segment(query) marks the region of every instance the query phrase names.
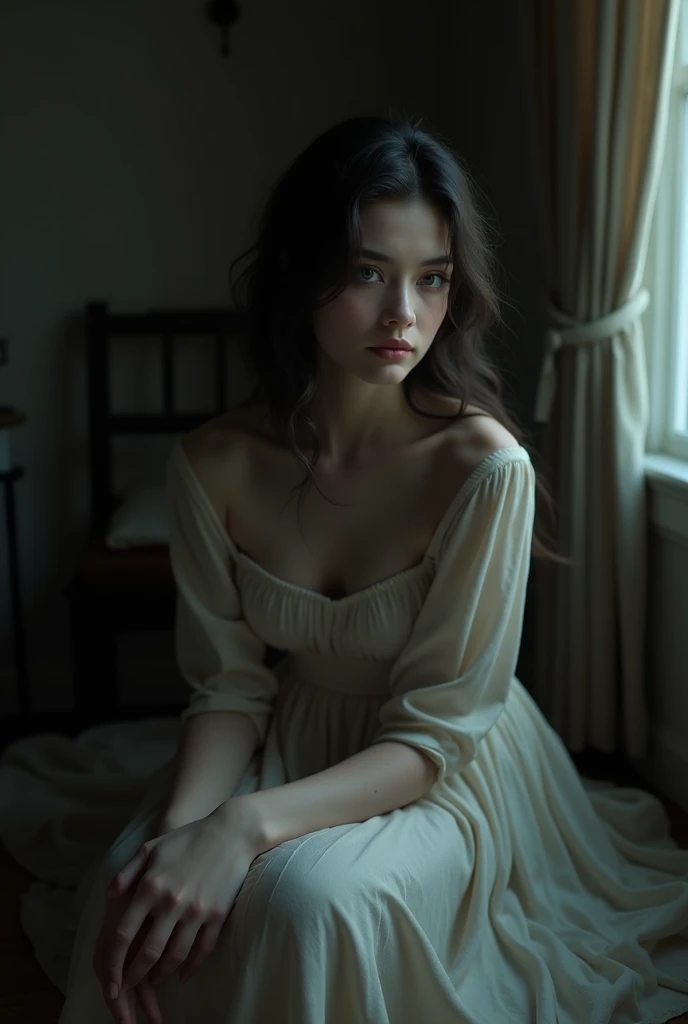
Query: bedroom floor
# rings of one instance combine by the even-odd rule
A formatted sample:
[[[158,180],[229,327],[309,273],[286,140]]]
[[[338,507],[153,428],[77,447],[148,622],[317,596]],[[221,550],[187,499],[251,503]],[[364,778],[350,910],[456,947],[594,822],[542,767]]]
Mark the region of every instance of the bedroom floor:
[[[62,995],[49,981],[34,958],[32,948],[20,925],[20,898],[34,878],[17,864],[0,843],[0,1021],[4,1024],[57,1024],[63,1001]],[[688,849],[688,814],[638,777],[616,772],[605,772],[603,777],[612,778],[620,784],[632,785],[650,791],[661,799],[671,821],[672,835],[681,847]],[[688,1024],[688,1014],[672,1019],[672,1024]],[[595,777],[598,773],[583,765],[578,768],[591,777]]]

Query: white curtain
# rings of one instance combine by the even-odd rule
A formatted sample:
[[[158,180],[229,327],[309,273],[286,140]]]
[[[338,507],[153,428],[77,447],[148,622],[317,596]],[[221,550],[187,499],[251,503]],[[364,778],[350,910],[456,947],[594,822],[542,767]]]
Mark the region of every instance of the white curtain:
[[[534,419],[542,425],[542,464],[555,501],[558,521],[554,539],[557,550],[575,559],[573,568],[538,561],[534,567],[535,636],[533,695],[571,752],[591,747],[638,757],[647,754],[648,734],[645,670],[646,622],[646,492],[644,464],[649,402],[641,316],[651,297],[641,285],[665,141],[670,85],[678,28],[679,0],[530,0],[529,7],[542,212],[547,244],[549,321]]]

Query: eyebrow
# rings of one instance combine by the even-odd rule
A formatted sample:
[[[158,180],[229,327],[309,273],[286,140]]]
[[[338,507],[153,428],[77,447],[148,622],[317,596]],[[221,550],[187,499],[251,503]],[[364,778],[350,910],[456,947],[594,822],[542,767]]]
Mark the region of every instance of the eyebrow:
[[[372,259],[376,259],[381,262],[394,263],[395,261],[388,256],[375,250],[364,248],[361,251],[361,255]],[[444,265],[452,263],[451,258],[446,253],[438,256],[427,259],[420,262],[420,266],[440,264]]]

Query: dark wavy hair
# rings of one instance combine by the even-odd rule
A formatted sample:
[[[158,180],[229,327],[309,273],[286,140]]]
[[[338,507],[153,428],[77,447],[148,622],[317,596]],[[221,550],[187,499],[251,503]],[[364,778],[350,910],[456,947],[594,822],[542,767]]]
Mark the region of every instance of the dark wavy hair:
[[[305,149],[278,180],[262,213],[257,242],[233,261],[229,275],[234,307],[245,315],[247,330],[244,364],[257,382],[249,401],[267,399],[270,420],[278,435],[287,437],[295,456],[307,470],[299,485],[298,519],[306,488],[314,479],[320,448],[316,426],[305,410],[317,391],[317,344],[311,324],[316,303],[334,300],[349,283],[351,259],[359,257],[362,244],[361,208],[380,199],[426,200],[443,214],[450,231],[450,255],[455,267],[449,290],[447,312],[426,355],[410,371],[401,383],[407,403],[418,415],[456,420],[473,415],[464,409],[472,403],[495,418],[533,455],[523,440],[524,432],[506,410],[501,377],[484,350],[486,332],[501,318],[489,224],[479,210],[469,176],[447,142],[405,119],[393,120],[373,116],[348,119],[326,130]],[[459,400],[459,412],[445,416],[418,408],[415,399],[421,391]],[[570,560],[547,547],[534,532],[531,556],[569,565]],[[315,452],[312,462],[297,444],[297,429],[305,429],[313,436]],[[537,494],[552,514],[553,499],[536,472]],[[232,280],[237,263],[253,257],[236,280]]]

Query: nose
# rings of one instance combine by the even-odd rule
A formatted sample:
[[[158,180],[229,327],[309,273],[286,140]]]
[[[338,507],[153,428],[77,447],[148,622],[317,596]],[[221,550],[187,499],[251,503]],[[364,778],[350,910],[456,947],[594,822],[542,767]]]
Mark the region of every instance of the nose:
[[[384,322],[386,326],[390,325],[394,323],[405,328],[415,323],[415,314],[410,294],[410,289],[403,285],[391,292],[388,301],[388,307],[385,311],[384,316]]]

